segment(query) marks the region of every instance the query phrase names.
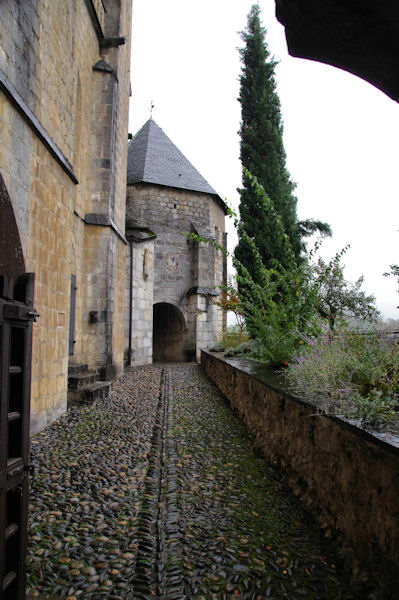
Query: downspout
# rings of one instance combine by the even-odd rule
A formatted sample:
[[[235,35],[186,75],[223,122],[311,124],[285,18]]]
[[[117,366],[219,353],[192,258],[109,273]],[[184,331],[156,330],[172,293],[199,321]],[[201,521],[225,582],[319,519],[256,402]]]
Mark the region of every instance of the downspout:
[[[130,243],[130,275],[129,298],[129,333],[128,356],[128,366],[131,366],[132,362],[132,332],[133,328],[132,324],[133,316],[133,306],[132,308],[133,300],[133,241],[131,238]]]
[[[223,232],[223,247],[224,251],[223,256],[223,265],[222,280],[222,284],[223,286],[227,286],[227,232]],[[222,314],[222,330],[223,334],[226,332],[227,328],[227,312],[224,310]]]

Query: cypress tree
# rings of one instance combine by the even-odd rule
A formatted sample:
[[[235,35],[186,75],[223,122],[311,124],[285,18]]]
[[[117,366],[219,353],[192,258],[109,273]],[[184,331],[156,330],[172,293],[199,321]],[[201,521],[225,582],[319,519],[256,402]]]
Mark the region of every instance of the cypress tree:
[[[275,210],[281,217],[285,232],[288,236],[295,256],[299,257],[301,250],[300,234],[297,226],[296,199],[293,194],[294,186],[286,167],[286,156],[283,143],[283,130],[280,103],[276,90],[275,71],[275,62],[270,56],[265,39],[266,32],[260,21],[260,7],[254,4],[248,16],[247,29],[240,34],[245,44],[240,51],[242,66],[239,101],[241,103],[240,156],[242,165],[255,176],[272,202]],[[268,217],[247,178],[243,177],[243,186],[240,190],[240,224],[247,234],[255,243],[266,267],[273,266],[276,260],[284,265],[284,257],[279,255],[271,229],[272,223],[268,222]],[[235,256],[251,271],[250,256],[247,252],[245,243],[240,237],[239,243],[235,251]]]

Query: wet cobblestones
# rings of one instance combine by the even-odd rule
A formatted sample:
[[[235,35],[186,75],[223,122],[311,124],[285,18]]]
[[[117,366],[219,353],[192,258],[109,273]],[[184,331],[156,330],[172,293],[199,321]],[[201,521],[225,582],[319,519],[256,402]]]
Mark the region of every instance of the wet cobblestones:
[[[267,467],[262,459],[254,455],[248,435],[227,404],[196,365],[184,365],[173,369],[175,418],[174,432],[179,457],[177,468],[179,493],[180,529],[184,580],[187,597],[197,600],[262,600],[266,599],[315,600],[353,598],[342,578],[337,575],[337,564],[319,529],[304,514],[295,500]]]
[[[161,373],[161,366],[150,366],[132,370],[122,377],[110,399],[99,401],[93,405],[75,408],[32,441],[32,460],[36,473],[31,486],[29,530],[28,575],[29,599],[49,592],[59,598],[131,598],[131,586],[137,553],[138,517],[142,504],[153,430],[156,423]]]
[[[195,364],[156,365],[132,369],[123,376],[109,399],[87,407],[76,408],[32,441],[32,459],[37,469],[31,495],[28,568],[29,598],[108,598],[116,600],[146,600],[152,598],[167,600],[283,600],[342,600],[357,597],[348,590],[331,546],[325,542],[319,529],[303,514],[296,501],[259,457],[254,455],[248,435],[215,388]]]

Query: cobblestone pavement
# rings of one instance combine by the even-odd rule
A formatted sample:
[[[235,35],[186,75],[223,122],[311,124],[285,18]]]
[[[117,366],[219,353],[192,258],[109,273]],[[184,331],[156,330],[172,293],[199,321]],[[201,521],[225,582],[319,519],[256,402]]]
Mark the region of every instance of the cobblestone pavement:
[[[31,487],[28,565],[28,589],[32,598],[47,592],[62,598],[131,598],[131,585],[137,552],[137,526],[151,446],[151,439],[157,415],[161,370],[160,366],[137,367],[122,377],[110,398],[85,407],[71,409],[68,414],[32,440],[32,462],[35,466],[35,476]]]
[[[249,437],[225,401],[195,363],[136,367],[122,377],[109,399],[90,406],[75,408],[32,441],[32,460],[37,469],[31,493],[28,569],[28,598],[47,598],[137,600],[156,598],[164,600],[265,600],[343,600],[357,597],[348,588],[334,549],[263,460],[253,453]]]

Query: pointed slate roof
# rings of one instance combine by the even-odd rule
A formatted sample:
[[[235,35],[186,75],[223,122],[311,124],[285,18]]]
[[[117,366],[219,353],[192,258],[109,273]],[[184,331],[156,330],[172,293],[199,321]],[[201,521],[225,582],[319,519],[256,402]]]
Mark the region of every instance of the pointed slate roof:
[[[151,117],[129,142],[128,149],[128,158],[127,181],[128,185],[141,182],[149,183],[211,194],[225,207],[223,202],[216,192],[174,144]]]

